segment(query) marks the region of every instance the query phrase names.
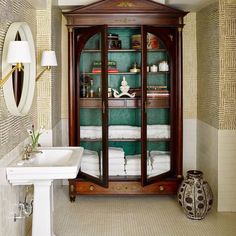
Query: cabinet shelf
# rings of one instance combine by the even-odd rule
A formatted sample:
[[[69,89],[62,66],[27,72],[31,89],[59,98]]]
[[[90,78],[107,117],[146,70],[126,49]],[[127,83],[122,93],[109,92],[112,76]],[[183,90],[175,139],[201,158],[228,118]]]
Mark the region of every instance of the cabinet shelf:
[[[140,74],[140,72],[111,72],[107,74],[111,75],[131,75]],[[101,72],[94,73],[92,72],[82,72],[82,74],[87,75],[99,75],[100,74],[101,76]]]
[[[109,49],[108,52],[120,53],[127,52],[141,52],[141,49]],[[81,51],[83,52],[81,53],[97,53],[102,51],[99,49],[85,49]],[[168,50],[164,49],[148,49],[147,52],[165,52]]]
[[[114,138],[112,139],[108,139],[109,142],[134,142],[136,141],[141,142],[141,138],[133,139],[135,138],[129,139],[122,139]],[[160,142],[167,141],[167,142],[171,140],[168,138],[153,138],[151,139],[147,139],[148,142]],[[81,138],[80,141],[83,142],[102,142],[102,139],[101,138],[95,139],[85,139]]]
[[[112,75],[133,75],[140,74],[140,72],[110,72],[107,74]],[[154,74],[167,74],[170,72],[168,71],[159,71],[157,72],[148,72],[146,73],[151,75]],[[99,75],[102,73],[100,72],[95,72],[97,73],[89,72],[81,72],[82,74],[87,75]]]
[[[109,98],[108,101],[108,107],[111,108],[141,108],[141,98]],[[156,98],[148,98],[147,107],[148,108],[169,108],[170,104],[169,103],[169,96],[160,96]],[[102,99],[100,98],[80,98],[80,107],[83,108],[102,108]]]

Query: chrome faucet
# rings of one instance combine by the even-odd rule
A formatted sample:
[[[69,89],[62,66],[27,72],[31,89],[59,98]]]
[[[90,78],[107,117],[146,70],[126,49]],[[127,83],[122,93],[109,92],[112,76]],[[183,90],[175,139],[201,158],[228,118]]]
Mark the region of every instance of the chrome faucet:
[[[25,146],[24,149],[23,160],[30,160],[32,156],[33,153],[43,153],[42,151],[38,150],[33,150],[32,146],[30,145],[32,144],[29,144]]]

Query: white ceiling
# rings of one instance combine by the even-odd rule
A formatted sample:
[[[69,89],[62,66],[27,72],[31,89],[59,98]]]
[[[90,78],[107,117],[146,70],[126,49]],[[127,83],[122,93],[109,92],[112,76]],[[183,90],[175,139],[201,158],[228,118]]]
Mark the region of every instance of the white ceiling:
[[[187,11],[197,11],[202,8],[213,2],[219,1],[217,0],[154,0],[154,1],[166,4],[167,5],[176,8]],[[99,1],[97,0],[53,0],[53,4],[55,5],[59,5],[62,8],[69,8],[75,6],[82,5],[86,5],[95,2]],[[37,9],[45,9],[47,5],[47,0],[26,0],[29,2]]]

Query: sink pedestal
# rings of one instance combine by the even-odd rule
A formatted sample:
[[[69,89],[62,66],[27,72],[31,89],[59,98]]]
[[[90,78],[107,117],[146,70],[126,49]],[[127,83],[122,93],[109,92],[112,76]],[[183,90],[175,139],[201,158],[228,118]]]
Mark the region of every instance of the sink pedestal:
[[[53,186],[52,184],[53,180],[42,180],[40,181],[35,181],[33,182],[34,186],[34,201],[32,231],[32,236],[56,236],[53,232],[53,195],[52,197],[53,191]]]

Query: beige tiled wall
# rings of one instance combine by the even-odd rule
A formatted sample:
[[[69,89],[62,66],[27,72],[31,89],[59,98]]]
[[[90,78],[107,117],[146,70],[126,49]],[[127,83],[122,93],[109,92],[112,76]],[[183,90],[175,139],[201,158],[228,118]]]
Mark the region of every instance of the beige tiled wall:
[[[214,197],[214,204],[216,204],[218,196],[218,129],[215,128],[202,121],[198,120],[197,129],[197,168],[202,171],[203,171],[205,180],[207,180],[209,183],[213,191]]]
[[[218,176],[219,174],[218,181],[218,196],[219,200],[218,207],[219,211],[232,211],[236,212],[236,169],[236,130],[232,131],[233,130],[219,130],[218,137],[219,146],[218,149]]]

